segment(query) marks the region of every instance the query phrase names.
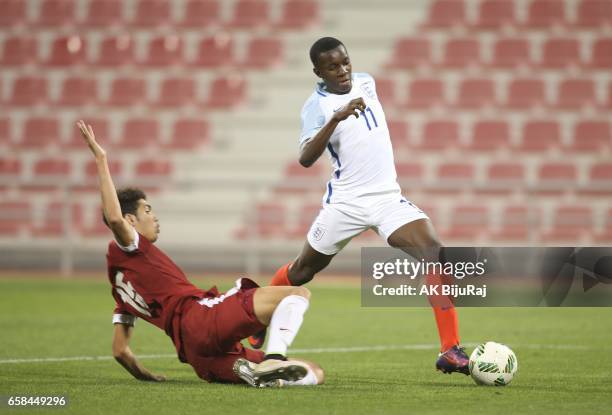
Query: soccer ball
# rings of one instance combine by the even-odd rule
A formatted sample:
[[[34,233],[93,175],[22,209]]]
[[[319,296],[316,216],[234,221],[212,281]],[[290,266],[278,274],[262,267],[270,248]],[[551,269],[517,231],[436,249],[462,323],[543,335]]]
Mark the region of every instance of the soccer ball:
[[[470,373],[475,382],[480,385],[487,385],[504,386],[509,384],[517,371],[518,365],[517,359],[515,354],[508,346],[490,341],[485,343],[478,345],[471,355],[469,361],[469,365]]]

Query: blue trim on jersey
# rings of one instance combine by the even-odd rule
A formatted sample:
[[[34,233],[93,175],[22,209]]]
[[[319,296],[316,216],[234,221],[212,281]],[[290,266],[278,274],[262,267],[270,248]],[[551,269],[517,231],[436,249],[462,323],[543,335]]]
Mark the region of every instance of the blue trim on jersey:
[[[330,203],[330,199],[332,194],[332,187],[331,182],[328,182],[327,186],[328,188],[328,195],[326,201],[327,205],[328,204]]]
[[[316,91],[318,95],[325,97],[327,96],[321,92],[317,89]]]
[[[341,163],[338,155],[334,150],[331,144],[332,143],[328,143],[327,147],[333,159],[334,158],[336,160],[338,167],[339,168],[335,171],[336,177],[337,178],[341,177],[340,176],[340,173]]]

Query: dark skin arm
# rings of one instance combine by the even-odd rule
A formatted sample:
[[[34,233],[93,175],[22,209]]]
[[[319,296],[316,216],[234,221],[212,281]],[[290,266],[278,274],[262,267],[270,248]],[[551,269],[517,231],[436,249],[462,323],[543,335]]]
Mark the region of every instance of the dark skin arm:
[[[342,121],[346,120],[349,116],[354,115],[357,119],[359,116],[359,112],[363,112],[366,107],[364,100],[360,97],[352,100],[345,106],[341,109],[335,112],[333,116],[327,124],[309,141],[302,147],[299,159],[299,163],[303,166],[308,168],[314,164],[318,158],[322,155],[326,148],[330,138],[338,124]]]

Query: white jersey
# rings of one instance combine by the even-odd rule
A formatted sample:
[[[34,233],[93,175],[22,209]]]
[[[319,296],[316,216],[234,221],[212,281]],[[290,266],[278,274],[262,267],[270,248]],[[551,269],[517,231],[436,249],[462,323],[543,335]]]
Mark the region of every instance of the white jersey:
[[[301,116],[302,128],[300,140],[300,148],[317,134],[320,129],[331,119],[335,111],[346,105],[355,98],[363,98],[367,108],[358,118],[351,116],[338,124],[327,145],[327,150],[333,169],[331,180],[327,183],[327,190],[323,198],[323,204],[336,203],[349,200],[359,196],[388,192],[400,192],[396,173],[390,136],[382,106],[377,96],[374,79],[367,73],[352,73],[352,90],[346,94],[334,94],[327,91],[323,83],[319,83],[302,108]]]

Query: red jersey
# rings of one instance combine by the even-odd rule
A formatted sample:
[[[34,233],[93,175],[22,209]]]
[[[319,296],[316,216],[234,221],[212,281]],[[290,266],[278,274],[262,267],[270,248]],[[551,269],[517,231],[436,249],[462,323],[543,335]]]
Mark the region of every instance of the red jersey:
[[[138,235],[138,245],[136,250],[129,252],[122,250],[114,240],[109,243],[107,257],[108,276],[112,286],[112,294],[116,301],[115,314],[130,315],[139,317],[164,330],[172,339],[180,356],[180,315],[183,304],[189,299],[200,299],[206,297],[215,297],[220,294],[215,287],[208,291],[200,289],[192,284],[178,266],[164,253],[142,235]]]

